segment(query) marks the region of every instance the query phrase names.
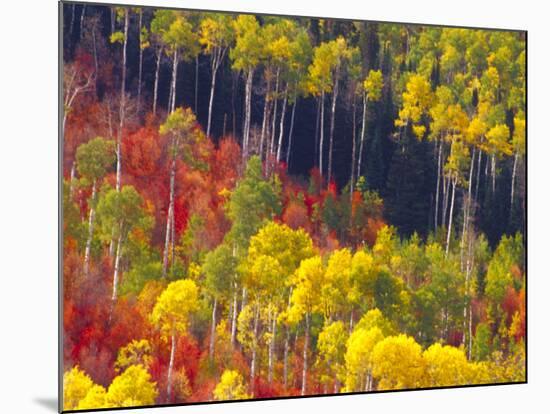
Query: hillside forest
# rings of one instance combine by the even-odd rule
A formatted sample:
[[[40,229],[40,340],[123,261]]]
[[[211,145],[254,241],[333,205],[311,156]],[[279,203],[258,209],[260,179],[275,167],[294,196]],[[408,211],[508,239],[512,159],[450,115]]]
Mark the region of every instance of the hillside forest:
[[[472,385],[526,382],[526,102],[526,34],[522,32],[324,19],[96,5],[62,2],[62,206],[63,210],[62,333],[63,409],[73,410]]]

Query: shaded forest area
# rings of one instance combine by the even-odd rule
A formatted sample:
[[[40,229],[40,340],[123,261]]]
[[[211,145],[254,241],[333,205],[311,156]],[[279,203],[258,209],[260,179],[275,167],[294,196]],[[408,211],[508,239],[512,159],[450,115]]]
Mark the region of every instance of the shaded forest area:
[[[294,18],[84,5],[64,3],[63,12],[64,328],[64,408],[77,409],[473,384],[525,381],[525,218],[526,190],[525,33],[305,18]]]

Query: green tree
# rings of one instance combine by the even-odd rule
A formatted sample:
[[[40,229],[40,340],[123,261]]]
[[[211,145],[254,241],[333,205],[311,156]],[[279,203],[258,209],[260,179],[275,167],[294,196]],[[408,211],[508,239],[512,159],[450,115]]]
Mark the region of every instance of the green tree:
[[[77,167],[78,172],[86,181],[90,181],[92,185],[92,193],[88,202],[89,206],[88,231],[88,236],[86,242],[84,261],[84,275],[87,276],[89,271],[90,256],[94,231],[95,212],[97,200],[97,189],[101,185],[101,181],[115,161],[115,151],[114,142],[100,137],[96,137],[88,142],[79,146],[76,153]]]

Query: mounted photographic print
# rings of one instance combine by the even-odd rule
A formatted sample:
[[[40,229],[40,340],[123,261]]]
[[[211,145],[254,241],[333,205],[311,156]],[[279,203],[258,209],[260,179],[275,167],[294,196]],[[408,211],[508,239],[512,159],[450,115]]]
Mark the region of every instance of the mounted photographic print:
[[[60,411],[71,411],[188,404],[513,383],[526,383],[526,32],[520,31],[175,9],[72,2],[60,2],[60,216]]]

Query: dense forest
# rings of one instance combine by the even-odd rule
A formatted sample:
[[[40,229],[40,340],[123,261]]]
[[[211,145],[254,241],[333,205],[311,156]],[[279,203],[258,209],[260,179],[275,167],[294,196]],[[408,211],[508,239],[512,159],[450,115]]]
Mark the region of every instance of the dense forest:
[[[297,18],[64,3],[62,20],[63,242],[63,405],[65,410],[496,383],[525,381],[526,300],[525,293],[526,117],[525,98],[526,38],[523,32],[454,28],[310,18]]]

